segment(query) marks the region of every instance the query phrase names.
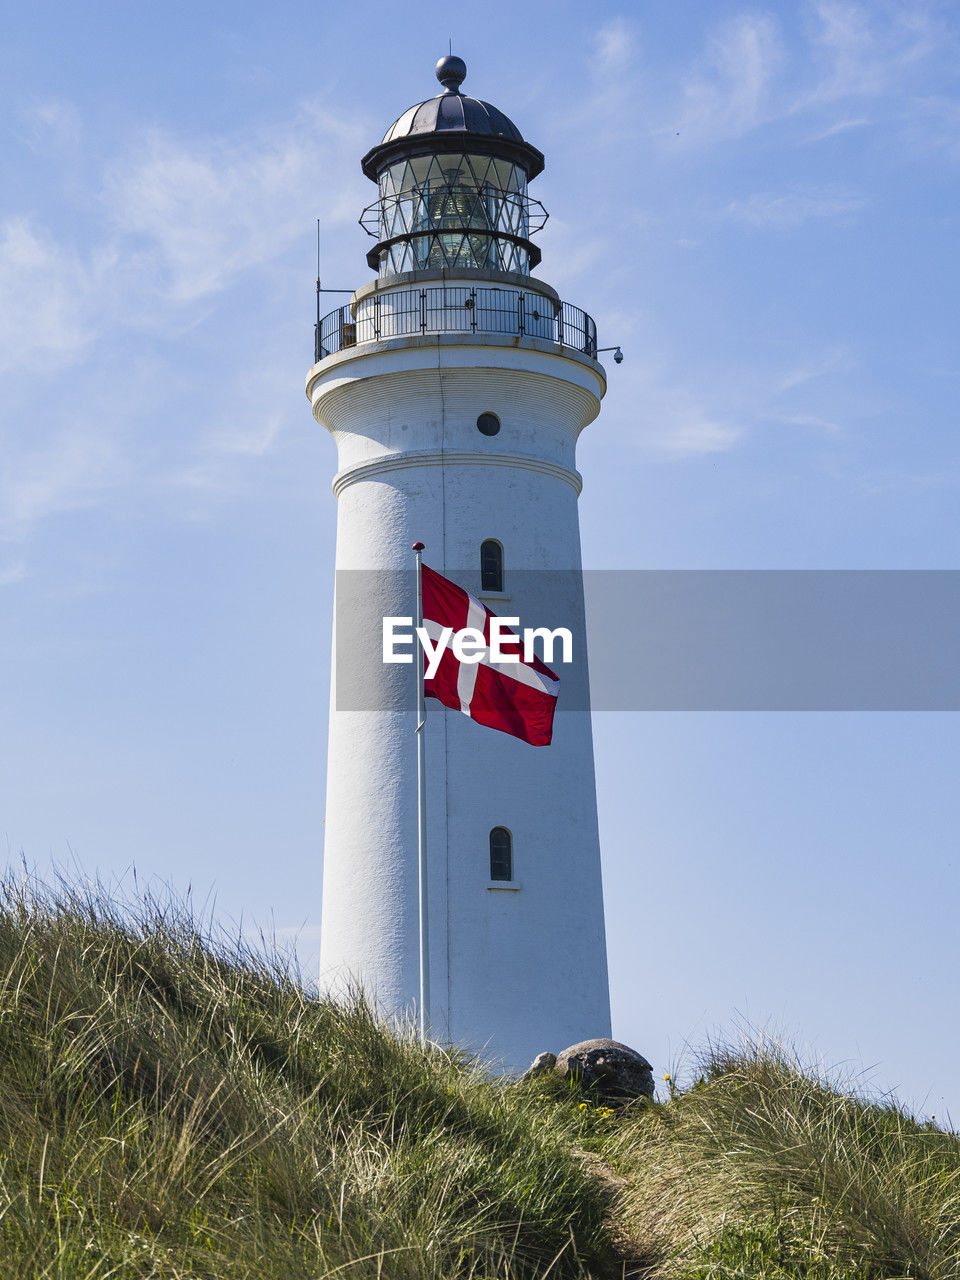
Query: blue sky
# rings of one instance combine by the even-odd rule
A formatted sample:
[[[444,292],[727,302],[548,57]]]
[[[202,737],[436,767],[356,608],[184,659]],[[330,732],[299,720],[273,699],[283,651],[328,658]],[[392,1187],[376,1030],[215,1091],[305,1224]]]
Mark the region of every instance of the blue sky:
[[[322,218],[324,282],[353,288],[369,278],[358,214],[374,195],[357,161],[407,105],[434,93],[433,64],[451,38],[470,68],[464,89],[503,108],[548,160],[532,191],[550,210],[539,274],[598,319],[602,345],[623,344],[602,415],[581,442],[584,559],[591,568],[957,568],[958,216],[960,17],[950,3],[492,3],[452,18],[450,7],[280,4],[9,5],[2,18],[3,186],[0,198],[0,659],[0,841],[9,860],[71,862],[110,878],[137,872],[214,899],[217,916],[295,938],[309,968],[317,939],[335,504],[330,491],[335,451],[312,422],[302,386],[311,359],[315,217]],[[745,1022],[771,1027],[927,1112],[960,1120],[956,972],[958,717],[950,714],[603,714],[595,722],[615,1031],[666,1071],[691,1044]]]

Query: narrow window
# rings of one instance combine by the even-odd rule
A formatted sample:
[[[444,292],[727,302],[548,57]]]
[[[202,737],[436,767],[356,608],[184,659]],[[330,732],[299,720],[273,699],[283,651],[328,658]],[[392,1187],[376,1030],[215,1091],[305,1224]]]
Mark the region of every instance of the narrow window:
[[[491,830],[489,839],[490,851],[490,880],[495,881],[511,881],[513,877],[512,870],[512,836],[506,828],[496,827]]]
[[[503,549],[499,542],[492,540],[487,540],[482,543],[480,551],[481,569],[481,590],[485,592],[503,592]]]

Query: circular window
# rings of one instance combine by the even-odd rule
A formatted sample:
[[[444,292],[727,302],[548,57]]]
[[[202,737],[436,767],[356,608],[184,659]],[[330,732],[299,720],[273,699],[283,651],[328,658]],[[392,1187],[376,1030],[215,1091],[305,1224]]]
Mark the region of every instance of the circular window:
[[[489,413],[482,413],[477,420],[477,427],[480,432],[487,436],[494,436],[500,431],[501,425],[499,418],[495,414]]]

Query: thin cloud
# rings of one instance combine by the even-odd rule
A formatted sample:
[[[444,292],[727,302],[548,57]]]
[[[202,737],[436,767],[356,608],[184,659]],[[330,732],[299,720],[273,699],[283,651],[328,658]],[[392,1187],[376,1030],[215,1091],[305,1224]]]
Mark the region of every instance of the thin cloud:
[[[912,116],[901,125],[900,133],[915,155],[945,154],[952,159],[960,159],[960,101],[943,95],[921,97],[914,101]]]
[[[603,24],[596,33],[593,40],[594,50],[592,61],[592,69],[598,75],[604,77],[623,72],[634,59],[637,44],[635,28],[631,21],[623,17],[616,17]]]
[[[545,261],[550,263],[550,283],[562,291],[574,284],[578,285],[604,261],[608,261],[615,250],[615,245],[611,238],[600,234],[585,234],[583,229],[574,226],[560,217],[552,215],[540,239]]]
[[[670,131],[671,143],[675,137],[681,146],[741,137],[765,121],[771,115],[771,96],[776,77],[783,63],[784,51],[778,26],[771,16],[763,14],[742,14],[724,24],[711,39],[707,51],[698,64],[682,81],[682,96]]]
[[[105,489],[119,482],[125,469],[107,430],[101,426],[84,424],[74,421],[36,446],[9,455],[0,485],[0,539],[21,542],[40,521],[54,515],[82,509],[98,503]]]
[[[819,432],[828,435],[840,433],[843,429],[836,421],[811,414],[787,414],[779,416],[776,420],[784,425],[798,427]]]
[[[876,28],[870,16],[861,5],[832,0],[823,0],[812,7],[817,19],[811,43],[820,53],[825,69],[811,97],[823,100],[856,96],[871,96],[881,92],[888,82],[888,69]]]
[[[684,415],[679,412],[673,415],[674,419],[659,436],[653,448],[663,456],[673,459],[687,458],[727,451],[740,442],[744,434],[744,429],[733,423],[718,420],[699,412]]]
[[[355,218],[359,202],[354,160],[358,144],[356,129],[331,116],[314,114],[277,134],[260,137],[251,142],[214,139],[188,143],[159,132],[153,132],[127,161],[114,165],[106,180],[105,197],[120,235],[142,239],[151,247],[169,301],[187,304],[224,291],[247,271],[259,269],[280,257],[310,224],[318,197],[322,197],[328,223]]]
[[[26,217],[14,217],[0,223],[0,371],[30,368],[45,364],[53,355],[63,362],[76,359],[96,336],[91,307],[98,273],[96,260],[88,263],[67,246],[56,241]]]
[[[894,467],[865,472],[853,478],[853,483],[864,492],[877,496],[895,492],[922,493],[960,487],[960,470],[955,466],[947,465],[941,468],[926,470],[912,470]]]
[[[627,413],[620,421],[632,445],[637,445],[648,455],[668,461],[680,461],[727,451],[740,444],[746,433],[746,427],[725,409],[706,404],[704,398],[655,365],[636,363],[633,357],[625,386],[618,372],[617,399]],[[627,354],[641,346],[638,340],[631,343],[625,335]],[[614,425],[610,420],[612,406],[608,406],[607,431]]]
[[[26,562],[22,560],[16,560],[0,569],[0,587],[5,587],[15,585],[23,581],[29,576]]]
[[[629,19],[620,15],[607,21],[598,28],[583,52],[584,85],[582,91],[559,102],[551,113],[548,128],[563,132],[573,128],[593,134],[593,146],[601,140],[604,147],[616,146],[636,137],[636,120],[642,116],[632,106],[639,100],[642,81],[636,25]],[[553,93],[549,78],[544,76],[543,93]]]
[[[766,125],[805,116],[828,116],[842,109],[838,118],[822,120],[805,142],[826,139],[873,121],[873,108],[868,115],[863,106],[877,103],[884,113],[912,114],[914,101],[903,96],[912,86],[922,90],[923,69],[934,59],[956,56],[956,34],[928,3],[859,5],[848,0],[819,0],[806,8],[806,28],[798,43],[787,44],[781,27],[773,14],[746,11],[724,21],[709,38],[706,49],[681,78],[679,98],[660,89],[643,117],[658,121],[652,130],[663,145],[673,150],[701,147],[723,141],[735,141]],[[902,100],[895,107],[886,99],[896,92]]]
[[[215,447],[227,453],[250,457],[261,457],[273,450],[284,425],[283,414],[273,413],[251,426],[218,433],[212,442]]]
[[[776,387],[777,392],[789,391],[833,373],[848,372],[855,367],[855,361],[849,349],[842,346],[837,346],[805,360],[801,363],[794,366],[781,378]]]
[[[764,192],[756,193],[744,199],[730,202],[723,211],[725,217],[761,229],[792,229],[812,220],[848,222],[867,204],[865,198],[853,192],[833,191],[814,192],[801,190],[783,192]]]
[[[80,250],[24,215],[0,221],[0,368],[18,388],[17,376],[45,367],[74,379],[69,389],[54,382],[50,402],[83,400],[82,413],[54,414],[52,423],[26,422],[9,393],[0,411],[4,465],[0,482],[0,539],[24,542],[44,519],[97,505],[137,488],[144,493],[158,482],[156,442],[142,435],[138,407],[169,395],[163,355],[147,339],[130,362],[130,336],[145,329],[180,334],[208,318],[212,302],[256,275],[281,291],[289,284],[282,256],[307,234],[319,203],[329,224],[354,219],[361,199],[354,158],[361,145],[362,123],[345,123],[308,106],[282,126],[253,137],[187,140],[153,130],[129,154],[111,161],[105,173],[91,175],[110,211],[99,242]],[[211,491],[224,486],[217,467],[232,470],[275,449],[282,422],[273,402],[249,401],[250,387],[275,360],[261,352],[244,371],[248,398],[218,434],[177,417],[162,452],[182,454],[181,484]],[[68,110],[52,102],[30,107],[35,126],[61,135],[79,125]]]
[[[815,22],[811,37],[812,48],[820,56],[821,70],[816,84],[801,102],[805,106],[847,98],[870,98],[883,94],[891,88],[905,70],[923,61],[936,51],[946,33],[925,4],[872,5],[868,6],[843,0],[820,0],[813,7]]]
[[[868,126],[873,123],[869,118],[861,116],[836,121],[810,135],[807,141],[813,143],[825,140],[861,128]]]
[[[20,140],[33,150],[39,153],[62,149],[68,146],[76,146],[82,133],[80,114],[72,103],[65,100],[51,97],[37,100],[22,108],[18,114],[21,127],[19,132]]]
[[[849,394],[837,394],[846,385],[842,378],[857,367],[857,353],[841,343],[808,353],[786,370],[752,361],[733,367],[725,366],[691,371],[690,378],[674,357],[651,354],[657,340],[631,328],[629,316],[617,317],[616,332],[622,335],[626,362],[611,379],[606,410],[607,430],[620,429],[625,447],[637,447],[648,456],[667,462],[684,462],[732,451],[773,428],[790,427],[829,437],[844,432],[843,412],[849,408]],[[833,374],[840,375],[840,381],[819,382]]]

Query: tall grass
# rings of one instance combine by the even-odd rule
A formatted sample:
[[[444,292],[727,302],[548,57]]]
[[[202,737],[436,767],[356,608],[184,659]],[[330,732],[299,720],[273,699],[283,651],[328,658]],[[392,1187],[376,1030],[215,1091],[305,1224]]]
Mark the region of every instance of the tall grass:
[[[578,1276],[603,1269],[612,1255],[604,1229],[607,1193],[571,1151],[561,1125],[544,1124],[536,1106],[493,1085],[477,1066],[439,1049],[426,1052],[380,1027],[360,999],[347,1008],[309,998],[284,965],[201,933],[184,907],[145,900],[135,915],[113,907],[102,895],[8,884],[0,892],[0,1277],[99,1280],[116,1277],[316,1278],[321,1276],[418,1278]]]
[[[909,1276],[924,1280],[953,1280],[960,1275],[960,1137],[914,1120],[896,1105],[873,1102],[811,1073],[793,1054],[768,1044],[748,1044],[743,1050],[716,1049],[707,1055],[699,1083],[670,1102],[620,1126],[604,1150],[625,1180],[619,1211],[631,1234],[657,1261],[656,1272],[669,1276],[859,1278]]]
[[[8,882],[0,885],[0,1280],[318,1280],[335,1276],[363,1280],[608,1280],[625,1275],[654,1280],[960,1280],[960,1139],[831,1083],[782,1050],[764,1045],[709,1053],[699,1083],[659,1105],[642,1102],[614,1111],[552,1075],[521,1083],[490,1078],[479,1063],[382,1028],[360,998],[347,1007],[309,997],[285,963],[203,930],[184,906],[149,898],[118,908],[104,894]]]

